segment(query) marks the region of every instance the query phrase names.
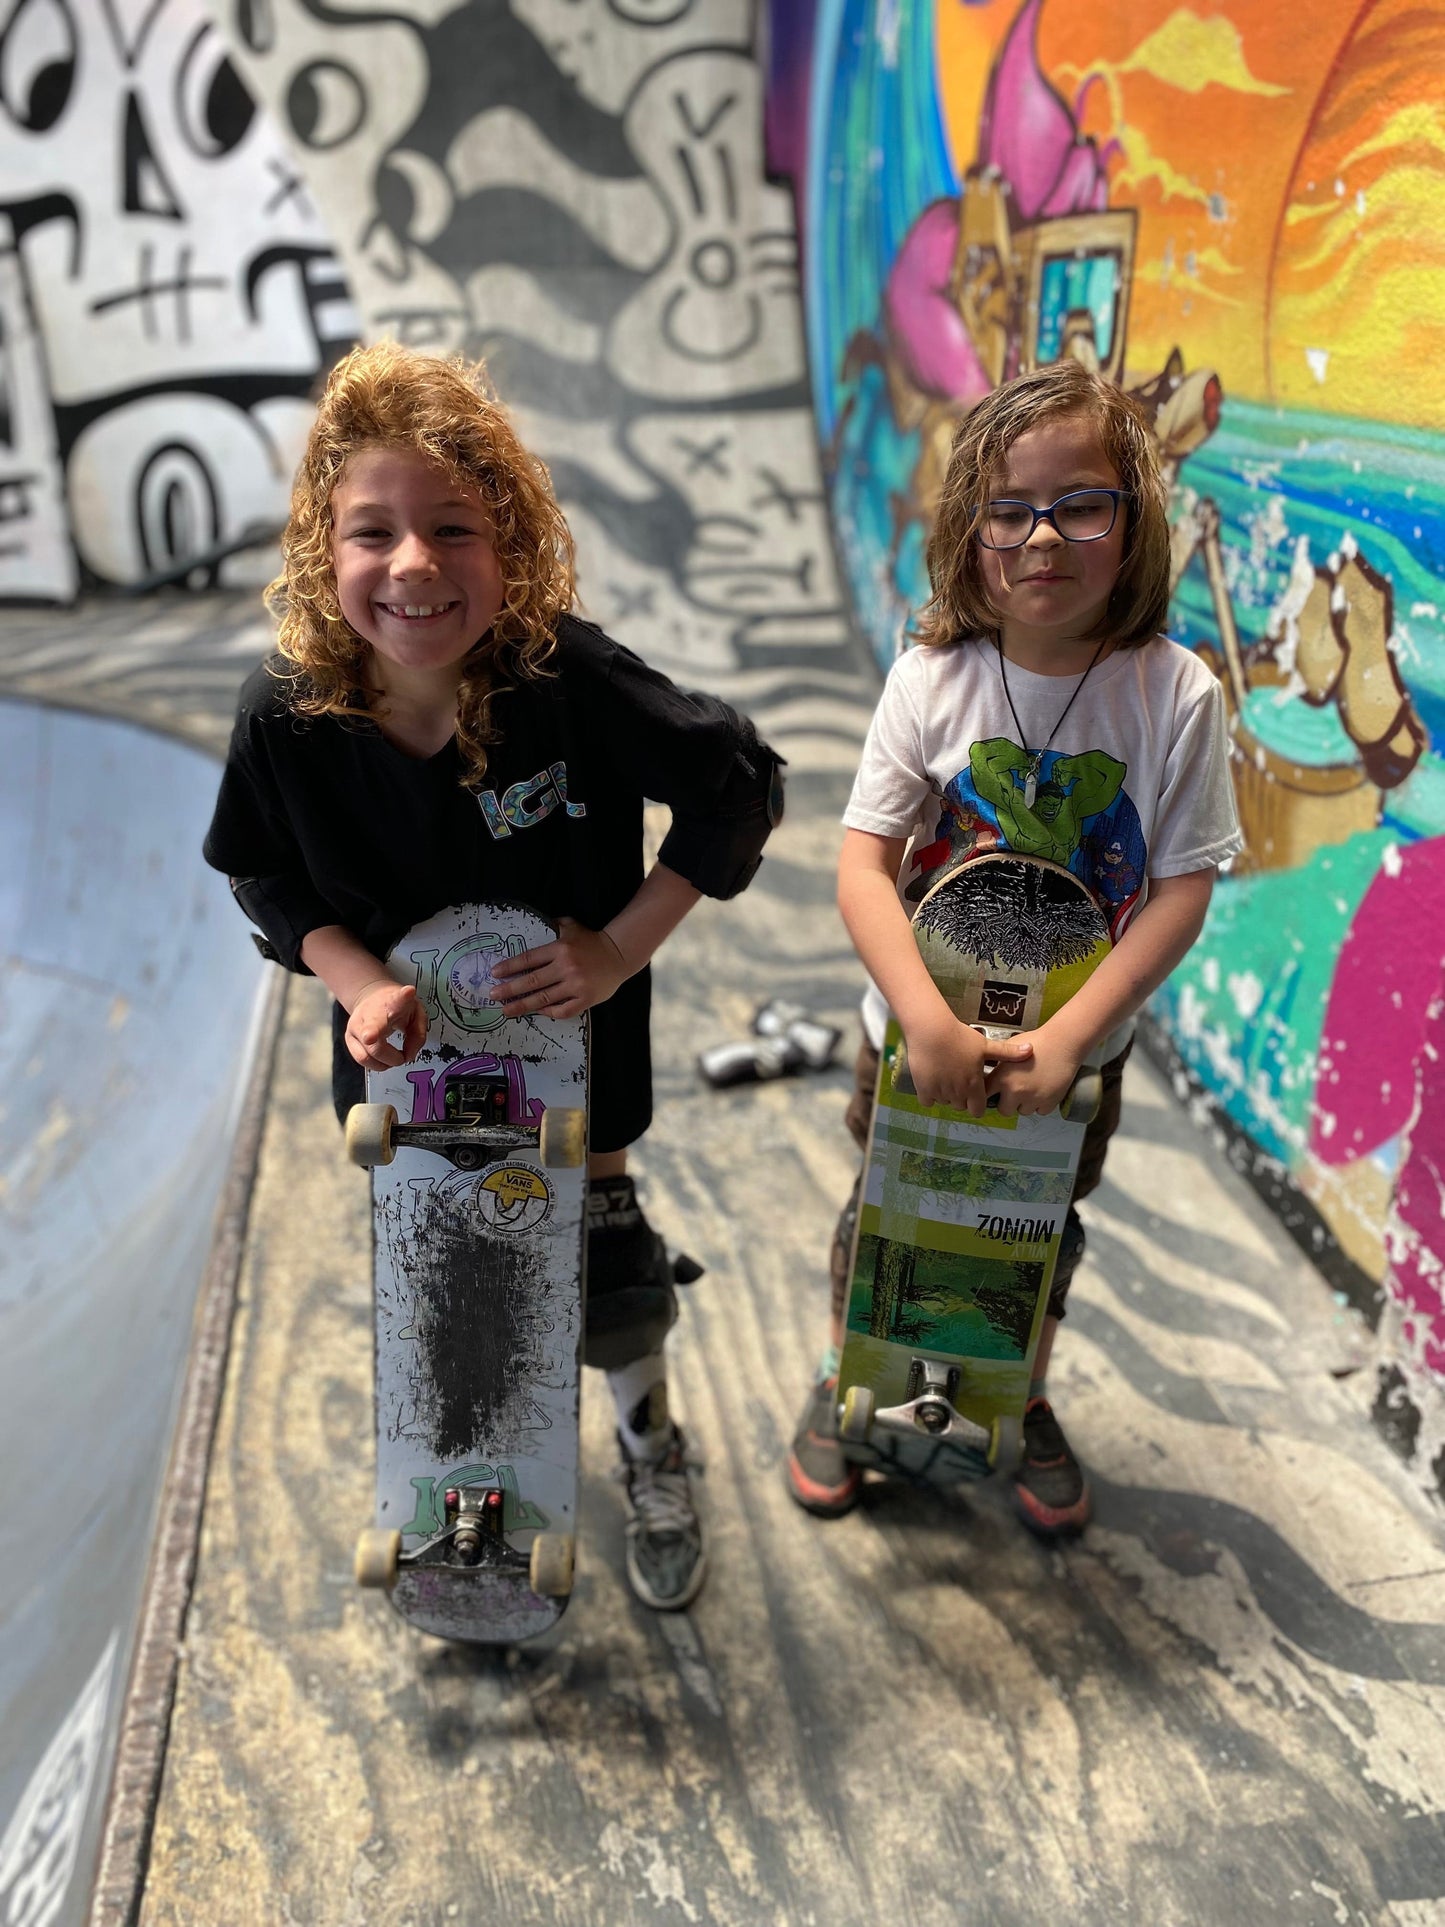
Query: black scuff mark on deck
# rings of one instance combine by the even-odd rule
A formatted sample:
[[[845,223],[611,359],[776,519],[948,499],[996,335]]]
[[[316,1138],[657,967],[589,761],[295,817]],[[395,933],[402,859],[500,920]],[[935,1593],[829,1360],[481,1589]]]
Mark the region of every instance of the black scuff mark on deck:
[[[441,1463],[465,1457],[483,1439],[491,1450],[512,1450],[523,1432],[546,1426],[547,1420],[527,1389],[543,1372],[545,1341],[554,1327],[545,1307],[549,1292],[547,1245],[483,1234],[469,1214],[438,1191],[417,1200],[409,1275],[415,1295],[413,1327],[418,1348],[416,1417],[429,1449]]]

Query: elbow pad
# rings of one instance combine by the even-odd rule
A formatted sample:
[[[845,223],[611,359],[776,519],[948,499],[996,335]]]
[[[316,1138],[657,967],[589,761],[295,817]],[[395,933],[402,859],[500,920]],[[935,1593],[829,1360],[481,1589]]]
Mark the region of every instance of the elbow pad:
[[[739,745],[713,808],[705,813],[677,811],[658,858],[708,896],[726,900],[740,893],[757,873],[766,841],[784,813],[784,761],[748,727],[746,739]]]
[[[306,881],[284,877],[234,877],[229,880],[234,899],[258,932],[252,937],[262,956],[297,974],[310,975],[300,956],[301,943],[311,930],[340,921],[334,910]]]

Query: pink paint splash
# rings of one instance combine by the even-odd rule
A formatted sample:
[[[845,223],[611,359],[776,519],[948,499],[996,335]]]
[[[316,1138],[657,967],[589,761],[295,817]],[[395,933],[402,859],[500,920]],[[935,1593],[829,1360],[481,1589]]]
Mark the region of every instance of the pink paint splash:
[[[1026,221],[1100,209],[1108,205],[1107,162],[1112,151],[1101,154],[1093,139],[1081,136],[1071,109],[1044,76],[1036,53],[1037,27],[1044,0],[1027,0],[1008,36],[992,74],[980,124],[978,166],[995,168],[1010,185],[1019,216]]]
[[[890,269],[883,293],[884,322],[888,337],[914,386],[930,396],[970,405],[988,392],[991,384],[953,299],[951,285],[958,240],[958,204],[951,199],[931,203],[908,232]]]
[[[1415,1110],[1406,1130],[1406,1148],[1397,1183],[1387,1240],[1390,1263],[1386,1287],[1402,1307],[1405,1338],[1429,1372],[1445,1381],[1445,1172],[1445,979],[1441,986],[1427,1008],[1424,1038],[1416,1061]]]
[[[1326,1165],[1346,1166],[1399,1135],[1401,1158],[1387,1236],[1389,1262],[1385,1286],[1403,1308],[1407,1336],[1430,1372],[1445,1376],[1445,1089],[1445,981],[1442,977],[1440,933],[1445,930],[1445,836],[1411,846],[1373,880],[1356,913],[1338,958],[1323,1029],[1309,1150]]]
[[[1073,112],[1044,76],[1037,59],[1036,36],[1042,0],[1028,0],[1013,25],[993,70],[981,119],[977,166],[994,170],[1010,187],[1017,216],[1027,221],[1101,209],[1108,205],[1107,164],[1117,144],[1100,151],[1093,139],[1081,136]],[[951,285],[958,242],[959,203],[949,198],[932,203],[914,222],[890,268],[882,300],[885,332],[911,383],[926,395],[968,408],[992,386],[955,304]]]
[[[1373,879],[1353,919],[1337,960],[1320,1041],[1319,1064],[1309,1149],[1327,1165],[1346,1165],[1368,1154],[1403,1130],[1415,1104],[1415,1064],[1427,1008],[1438,990],[1441,968],[1439,933],[1445,930],[1445,836],[1408,846]]]

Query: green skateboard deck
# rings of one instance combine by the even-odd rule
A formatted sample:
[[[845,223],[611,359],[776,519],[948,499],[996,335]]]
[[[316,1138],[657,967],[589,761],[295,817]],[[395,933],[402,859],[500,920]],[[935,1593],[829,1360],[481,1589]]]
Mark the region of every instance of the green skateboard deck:
[[[879,1470],[950,1485],[1014,1464],[1025,1401],[1087,1123],[1099,1104],[1099,1074],[1083,1069],[1059,1110],[1042,1116],[1004,1117],[993,1107],[982,1117],[920,1104],[909,1079],[901,1030],[889,1018],[852,1252],[845,1342],[839,1371],[840,1425],[849,1458]],[[930,974],[956,1016],[993,1037],[1036,1029],[1074,995],[1112,948],[1105,916],[1085,885],[1068,870],[1044,860],[1000,851],[969,861],[928,890],[913,917],[914,936]]]

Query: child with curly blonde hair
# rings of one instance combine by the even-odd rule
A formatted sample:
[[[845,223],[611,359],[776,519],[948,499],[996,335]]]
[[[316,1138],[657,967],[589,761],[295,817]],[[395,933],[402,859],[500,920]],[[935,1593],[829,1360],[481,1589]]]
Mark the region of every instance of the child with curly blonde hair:
[[[651,1121],[648,959],[702,894],[730,898],[750,881],[782,802],[779,762],[746,720],[716,698],[684,692],[574,613],[573,543],[542,465],[525,450],[479,368],[382,344],[353,351],[330,374],[297,475],[279,577],[267,597],[279,619],[278,652],[245,685],[205,852],[283,966],[319,977],[334,996],[333,1091],[339,1116],[362,1097],[363,1071],[411,1061],[425,1040],[426,1020],[414,990],[391,979],[381,960],[408,928],[451,903],[482,899],[524,900],[557,924],[557,940],[498,967],[508,1015],[593,1013],[586,1359],[607,1371],[616,1402],[629,1508],[627,1574],[639,1597],[658,1610],[685,1607],[702,1583],[706,1563],[686,1441],[668,1413],[663,1337],[677,1313],[665,1251],[637,1204],[625,1154]],[[656,863],[643,874],[643,798],[668,804],[673,819]]]
[[[1045,1369],[1085,1237],[1075,1204],[1100,1182],[1106,1145],[1119,1120],[1122,1077],[1137,1010],[1191,947],[1202,925],[1218,866],[1242,847],[1231,790],[1222,689],[1201,658],[1164,636],[1169,587],[1167,492],[1147,419],[1132,398],[1072,359],[1012,379],[979,402],[957,429],[927,556],[933,594],[918,623],[917,644],[894,663],[871,726],[848,809],[839,869],[838,904],[870,979],[849,1131],[866,1148],[888,1009],[898,1016],[920,1101],[981,1113],[995,1094],[1004,1115],[1054,1110],[1084,1063],[1102,1066],[1103,1104],[1087,1130],[1030,1383],[1014,1497],[1025,1522],[1042,1536],[1081,1529],[1090,1511],[1086,1478],[1045,1395]],[[930,886],[974,857],[1003,848],[1045,858],[1075,872],[1105,912],[1115,947],[1085,985],[1037,1030],[991,1044],[955,1017],[928,975],[914,941],[908,912]],[[837,1516],[857,1502],[860,1477],[837,1436],[837,1375],[858,1202],[857,1186],[833,1239],[831,1343],[805,1405],[788,1462],[792,1496],[813,1513]]]

